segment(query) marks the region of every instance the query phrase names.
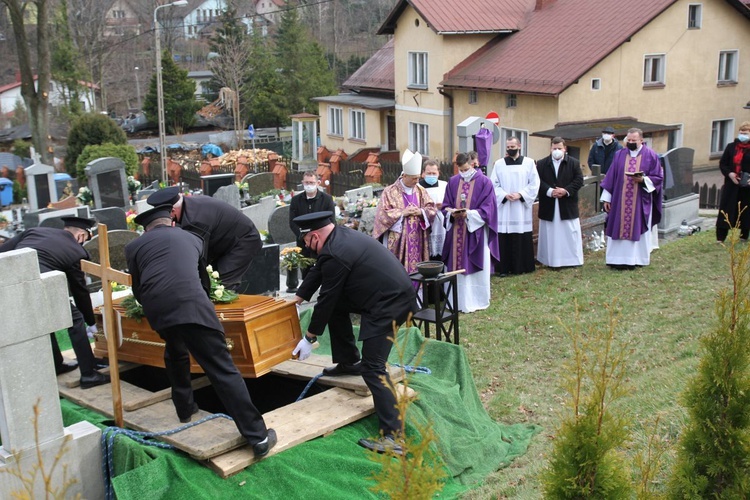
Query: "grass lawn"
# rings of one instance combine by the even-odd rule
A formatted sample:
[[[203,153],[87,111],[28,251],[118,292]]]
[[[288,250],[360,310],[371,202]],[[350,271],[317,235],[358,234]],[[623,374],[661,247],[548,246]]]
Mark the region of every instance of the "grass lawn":
[[[561,413],[569,410],[564,405],[566,395],[561,388],[562,360],[571,354],[571,344],[559,322],[573,326],[577,302],[582,331],[599,326],[604,328],[608,319],[607,306],[615,303],[620,312],[617,329],[618,338],[628,342],[632,352],[627,360],[631,393],[617,404],[632,417],[631,441],[626,452],[631,458],[641,451],[653,431],[655,419],[660,416],[659,432],[674,445],[687,415],[680,405],[680,396],[689,377],[695,372],[699,353],[698,340],[702,333],[716,326],[714,307],[719,290],[730,285],[727,248],[715,243],[715,232],[711,230],[671,242],[666,242],[652,254],[650,266],[632,271],[615,271],[605,266],[603,251],[586,254],[583,268],[557,271],[541,268],[531,275],[492,279],[492,304],[489,309],[460,316],[461,342],[469,358],[476,384],[485,405],[493,418],[504,423],[529,422],[545,428],[534,440],[527,454],[491,476],[479,487],[465,497],[473,499],[496,498],[538,499],[543,497],[539,476],[546,465]],[[661,485],[665,482],[668,471],[663,469],[656,478]],[[673,455],[668,453],[664,461],[669,468]]]

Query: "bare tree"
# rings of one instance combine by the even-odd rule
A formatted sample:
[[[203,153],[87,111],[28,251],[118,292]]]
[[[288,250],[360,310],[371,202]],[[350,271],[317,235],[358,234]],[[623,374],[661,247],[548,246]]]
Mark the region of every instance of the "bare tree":
[[[49,120],[50,63],[49,31],[51,25],[49,12],[50,12],[52,0],[37,0],[33,1],[19,0],[0,0],[7,8],[10,16],[18,55],[18,61],[21,78],[21,92],[29,117],[33,145],[45,163],[51,164],[51,153],[48,149]],[[34,64],[34,56],[24,20],[26,9],[35,6],[36,14],[36,68]],[[35,72],[38,78],[35,86]]]

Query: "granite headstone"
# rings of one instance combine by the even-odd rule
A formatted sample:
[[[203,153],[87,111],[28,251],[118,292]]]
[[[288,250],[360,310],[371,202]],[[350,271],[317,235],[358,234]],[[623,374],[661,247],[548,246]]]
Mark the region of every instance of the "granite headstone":
[[[267,295],[279,290],[280,278],[280,252],[278,244],[263,245],[259,254],[254,257],[249,268],[243,276],[238,293],[244,294],[261,295]]]
[[[664,177],[663,184],[665,200],[678,198],[679,197],[693,194],[693,168],[694,150],[691,148],[682,147],[673,149],[661,156],[661,161],[664,168]]]
[[[49,203],[58,201],[57,191],[54,179],[54,167],[37,162],[24,169],[27,182],[27,188],[30,211],[37,211],[46,208]]]
[[[231,206],[239,210],[241,207],[239,189],[235,184],[230,184],[225,186],[219,187],[213,195],[214,198],[219,199],[227,203]]]
[[[106,224],[108,231],[119,230],[128,230],[126,213],[123,208],[115,207],[106,208],[96,209],[91,211],[92,215],[98,223]]]
[[[274,177],[273,173],[267,172],[254,174],[249,174],[243,178],[241,182],[242,184],[247,183],[248,187],[248,194],[251,196],[256,196],[265,193],[274,189]]]
[[[97,159],[91,162],[85,167],[85,171],[88,181],[89,187],[93,195],[95,208],[120,207],[126,207],[130,205],[129,191],[127,185],[127,177],[125,168],[125,164],[121,159],[112,157],[106,157]]]
[[[290,205],[285,205],[276,208],[269,218],[268,221],[268,231],[274,243],[281,244],[296,242],[296,237],[289,226],[289,221]]]

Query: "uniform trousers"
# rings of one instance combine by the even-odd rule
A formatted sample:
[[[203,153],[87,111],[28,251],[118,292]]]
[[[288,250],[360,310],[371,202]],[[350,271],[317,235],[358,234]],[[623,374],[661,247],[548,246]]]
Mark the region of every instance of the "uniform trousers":
[[[354,338],[352,325],[348,310],[338,308],[333,311],[328,323],[333,362],[351,364],[362,361],[362,370],[361,375],[365,383],[372,394],[375,411],[378,417],[380,429],[384,435],[393,434],[401,429],[399,413],[396,407],[397,402],[392,389],[393,385],[386,369],[386,363],[393,344],[389,338],[395,334],[388,328],[374,336],[369,336],[367,332],[361,331],[360,339],[364,333],[367,338],[362,341],[362,347],[361,358]],[[390,387],[383,384],[383,376]],[[362,323],[366,323],[364,316]]]
[[[92,375],[95,369],[95,360],[86,331],[86,325],[83,316],[76,306],[70,303],[73,326],[68,328],[68,332],[74,352],[76,356],[80,372],[82,376],[87,376]],[[50,336],[51,338],[53,357],[56,369],[59,369],[63,364],[64,360],[54,332]]]
[[[241,284],[242,278],[248,269],[253,259],[262,247],[262,243],[259,238],[253,237],[252,233],[248,233],[246,236],[239,238],[229,252],[214,260],[213,265],[214,269],[219,272],[222,284],[229,290],[238,291]]]
[[[233,419],[241,435],[252,445],[262,442],[267,436],[267,430],[264,420],[252,401],[244,381],[228,352],[224,332],[196,324],[185,324],[162,329],[158,333],[166,342],[164,358],[168,376],[172,387],[172,399],[179,417],[184,419],[191,415],[194,403],[191,381],[189,355],[193,356],[206,374],[227,412]]]

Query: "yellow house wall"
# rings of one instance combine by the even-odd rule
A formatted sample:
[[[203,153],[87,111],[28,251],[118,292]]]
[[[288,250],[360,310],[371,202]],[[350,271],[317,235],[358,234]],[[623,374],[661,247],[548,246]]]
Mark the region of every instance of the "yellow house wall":
[[[559,121],[574,121],[633,115],[640,121],[664,124],[682,124],[682,145],[695,149],[695,166],[718,165],[718,158],[709,156],[712,124],[714,120],[735,119],[735,132],[741,122],[750,118],[750,112],[742,108],[750,96],[750,22],[724,0],[707,0],[702,2],[679,0],[622,46],[590,70],[560,96]],[[643,88],[644,54],[666,54],[665,88]],[[738,85],[717,87],[717,79],[720,50],[739,50]],[[687,29],[688,5],[692,3],[702,3],[702,24],[700,29]],[[666,133],[653,137],[652,146],[659,152],[665,152],[667,145]],[[591,78],[602,78],[602,88],[598,91],[591,91]]]
[[[445,74],[463,60],[494,37],[490,35],[438,35],[429,27],[425,21],[410,5],[400,17],[394,39],[394,67],[396,111],[396,136],[398,150],[402,151],[408,147],[408,126],[409,122],[429,125],[429,156],[441,159],[450,157],[447,147],[450,138],[449,121],[450,112],[448,100],[438,92],[437,87]],[[408,89],[408,52],[428,52],[428,89]]]
[[[387,145],[386,125],[385,112],[374,110],[348,106],[340,106],[331,103],[319,102],[319,109],[320,116],[319,120],[321,144],[331,150],[343,149],[348,155],[359,149],[367,147],[376,147],[380,148]],[[365,141],[350,138],[350,109],[365,111]],[[328,106],[341,107],[343,116],[342,123],[343,137],[328,134]]]

